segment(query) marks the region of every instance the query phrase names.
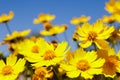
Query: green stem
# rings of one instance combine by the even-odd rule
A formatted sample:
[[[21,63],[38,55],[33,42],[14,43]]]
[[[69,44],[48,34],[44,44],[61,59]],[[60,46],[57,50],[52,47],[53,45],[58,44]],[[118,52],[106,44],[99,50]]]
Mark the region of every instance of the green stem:
[[[7,23],[5,23],[7,29],[9,33],[10,35],[11,33],[11,31]]]
[[[59,73],[56,66],[53,67],[54,79],[57,80],[63,80],[62,77]]]

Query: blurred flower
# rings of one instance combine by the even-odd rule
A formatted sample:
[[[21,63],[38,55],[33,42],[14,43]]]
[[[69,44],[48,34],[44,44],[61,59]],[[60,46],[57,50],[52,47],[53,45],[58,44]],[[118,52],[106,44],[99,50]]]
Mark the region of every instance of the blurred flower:
[[[60,25],[62,26],[57,25],[53,26],[51,26],[53,27],[48,30],[44,30],[40,31],[40,34],[43,36],[53,36],[59,34],[63,32],[67,29],[67,26],[65,25]]]
[[[79,43],[80,46],[84,48],[86,48],[92,45],[92,43],[95,43],[96,44],[98,48],[102,49],[102,48],[106,49],[110,47],[109,46],[108,44],[110,44],[106,41],[104,40],[107,39],[108,39],[113,31],[114,31],[114,27],[112,27],[114,26],[110,27],[104,24],[103,23],[101,20],[98,20],[97,22],[91,25],[88,23],[84,23],[81,27],[79,26],[77,27],[75,32],[76,32],[78,36],[76,36],[80,38],[76,38],[80,40],[78,41],[83,41]]]
[[[119,7],[120,3],[120,0],[110,0],[110,1],[106,3],[106,5],[105,9],[114,16],[115,20],[120,23],[120,5]]]
[[[75,78],[80,76],[84,78],[85,79],[92,79],[94,75],[97,75],[102,73],[102,68],[100,67],[102,67],[104,63],[104,59],[97,59],[97,55],[95,51],[87,52],[86,53],[83,49],[79,49],[75,51],[77,52],[74,53],[74,57],[71,57],[70,61],[69,62],[65,64],[61,64],[61,66],[60,67],[64,69],[66,71],[66,75],[71,78]]]
[[[23,42],[16,44],[18,52],[22,55],[27,59],[27,58],[31,58],[32,55],[34,57],[36,54],[36,56],[40,56],[41,55],[43,46],[41,45],[44,45],[45,39],[41,38],[38,38],[38,39],[34,41],[34,40],[29,39],[25,39]],[[36,58],[32,59],[34,60]],[[14,47],[14,46],[13,45],[13,47]],[[29,60],[28,59],[28,61],[29,61]]]
[[[113,45],[114,44],[117,44],[117,40],[120,40],[120,32],[117,28],[116,30],[114,30],[109,38],[111,40],[112,40]]]
[[[36,49],[36,48],[32,46],[37,44],[38,46],[37,42],[38,44],[38,41],[41,41],[41,43],[44,39],[40,37],[38,37],[32,36],[32,37],[25,39],[16,43],[14,43],[10,44],[10,46],[9,50],[13,52],[14,55],[18,55],[19,53],[23,53],[23,55],[26,55],[26,50],[27,51],[29,51],[29,53],[27,53],[27,55],[31,55],[29,54],[33,55],[34,53],[32,54],[30,53],[35,51],[31,49],[34,49],[32,48]],[[32,47],[28,49],[27,47],[26,49],[27,46]]]
[[[113,15],[109,16],[104,15],[102,19],[103,21],[103,22],[111,24],[115,22],[115,17]]]
[[[76,17],[72,18],[71,23],[71,24],[75,24],[75,25],[84,23],[89,21],[90,20],[90,16],[87,17],[83,15],[82,16],[78,18]]]
[[[35,18],[33,22],[35,24],[43,23],[54,20],[55,19],[55,15],[46,14],[40,13],[42,14],[39,14],[38,18]]]
[[[0,23],[6,23],[11,20],[14,16],[14,14],[11,10],[9,13],[9,15],[6,14],[2,14],[0,17]]]
[[[107,11],[112,14],[119,13],[120,13],[120,5],[119,7],[120,3],[120,0],[109,0],[111,1],[107,2],[105,7],[106,11]]]
[[[98,50],[97,52],[99,57],[106,59],[105,60],[105,62],[103,66],[103,72],[102,73],[106,76],[104,77],[109,77],[114,78],[116,76],[116,72],[120,73],[118,72],[120,72],[120,62],[118,56],[113,48],[111,48],[107,50]]]
[[[68,44],[67,43],[67,42],[58,43],[58,47],[57,45],[56,50],[53,45],[46,42],[45,42],[41,44],[42,46],[41,53],[40,51],[40,56],[36,55],[35,56],[31,56],[31,58],[27,58],[27,60],[31,62],[36,62],[31,65],[37,67],[45,66],[49,66],[58,64],[63,60],[64,60],[65,55],[69,49],[69,48],[66,50]]]
[[[35,72],[32,77],[32,80],[48,80],[48,78],[52,78],[53,76],[53,72],[51,70],[47,70],[47,68],[45,67],[38,67],[40,68],[36,68],[35,71]]]
[[[26,36],[30,33],[30,29],[22,31],[21,32],[15,31],[10,35],[9,33],[4,39],[4,42],[7,43],[13,43]]]
[[[17,61],[17,57],[13,55],[9,55],[6,60],[6,64],[3,60],[0,60],[0,80],[15,80],[24,69],[24,66],[26,61],[23,59],[18,59]]]

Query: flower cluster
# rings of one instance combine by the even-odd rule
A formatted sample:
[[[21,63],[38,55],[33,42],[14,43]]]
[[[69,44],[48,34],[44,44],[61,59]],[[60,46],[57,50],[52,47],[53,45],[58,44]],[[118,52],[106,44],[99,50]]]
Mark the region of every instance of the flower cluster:
[[[120,0],[110,0],[110,1],[106,3],[105,10],[109,12],[110,16],[105,15],[92,24],[88,22],[91,18],[90,16],[81,15],[80,17],[73,17],[70,22],[72,24],[76,26],[76,30],[74,32],[72,36],[72,40],[76,42],[77,46],[76,50],[72,51],[71,48],[75,46],[69,46],[69,41],[59,41],[56,36],[59,34],[64,33],[69,28],[66,24],[56,25],[55,26],[52,22],[56,16],[54,15],[41,13],[38,17],[33,20],[34,25],[35,24],[42,24],[43,28],[38,35],[33,35],[28,37],[31,31],[30,29],[22,31],[17,31],[11,32],[9,27],[8,22],[12,20],[14,16],[14,12],[10,11],[9,15],[3,13],[0,17],[0,23],[2,24],[6,24],[6,26],[9,32],[0,44],[0,46],[6,44],[8,45],[8,49],[11,53],[7,56],[3,56],[1,52],[0,57],[0,80],[13,80],[26,79],[30,78],[32,80],[108,80],[119,80],[120,78],[120,50],[116,50],[115,46],[119,45],[120,41],[120,31],[119,26],[115,25],[115,22],[119,24],[120,22]],[[46,37],[51,38],[55,38],[48,41],[47,42]],[[64,37],[66,37],[65,34]]]

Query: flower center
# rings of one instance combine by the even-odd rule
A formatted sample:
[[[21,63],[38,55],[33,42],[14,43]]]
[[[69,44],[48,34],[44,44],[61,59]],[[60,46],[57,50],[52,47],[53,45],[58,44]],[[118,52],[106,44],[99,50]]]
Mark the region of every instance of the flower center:
[[[43,57],[44,57],[44,60],[51,60],[56,57],[55,54],[55,52],[51,50],[47,50],[49,51],[46,51]]]
[[[85,71],[89,69],[90,67],[88,61],[84,60],[80,60],[79,62],[78,60],[77,67],[78,69],[82,71]]]
[[[112,56],[108,58],[107,63],[110,64],[108,65],[112,67],[117,66],[117,61],[118,61],[116,56]]]
[[[93,40],[94,41],[96,39],[97,35],[96,33],[91,31],[92,32],[89,32],[88,36],[88,40]]]
[[[46,73],[46,69],[42,68],[37,68],[35,71],[35,73],[38,77],[39,75],[39,78],[45,78]]]
[[[31,51],[34,53],[39,53],[39,50],[37,45],[35,45],[33,46]]]
[[[7,75],[11,74],[13,70],[11,66],[7,65],[4,67],[3,66],[2,73],[3,75]]]
[[[103,68],[104,70],[102,71],[108,74],[110,73],[111,74],[115,74],[117,65],[118,65],[118,62],[117,57],[113,56],[111,56],[107,59],[106,60],[106,61],[104,65],[103,64]]]

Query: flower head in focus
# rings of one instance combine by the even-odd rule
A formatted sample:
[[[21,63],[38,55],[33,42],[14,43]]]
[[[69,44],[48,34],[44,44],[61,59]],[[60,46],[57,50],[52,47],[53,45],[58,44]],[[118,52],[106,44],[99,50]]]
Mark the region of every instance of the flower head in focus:
[[[17,57],[13,55],[9,55],[6,59],[6,63],[2,60],[0,60],[0,80],[15,80],[22,71],[23,73],[25,62],[26,62],[25,59],[18,59],[17,61]]]
[[[6,23],[12,19],[13,19],[14,15],[14,14],[11,10],[8,15],[6,14],[2,14],[0,17],[0,23]]]
[[[58,43],[57,47],[56,48],[52,45],[54,44],[50,44],[46,42],[44,42],[40,45],[42,45],[42,48],[39,54],[40,55],[29,56],[31,57],[27,58],[28,61],[33,62],[34,62],[32,65],[32,66],[37,67],[46,66],[50,66],[58,64],[62,61],[64,60],[65,56],[65,55],[69,49],[69,47],[67,50],[67,44],[68,46],[67,42]]]
[[[88,23],[84,23],[82,26],[78,26],[76,29],[75,33],[77,34],[75,35],[78,35],[76,39],[78,39],[78,41],[83,41],[79,43],[80,46],[84,48],[90,47],[92,44],[93,43],[95,43],[99,49],[105,48],[103,49],[107,48],[105,49],[109,48],[109,44],[108,46],[109,43],[106,41],[104,40],[107,39],[112,35],[110,34],[114,31],[114,27],[112,26],[110,27],[104,24],[103,23],[101,20],[98,20],[96,23],[92,24],[92,25]]]
[[[94,75],[97,75],[102,73],[102,67],[105,61],[105,60],[100,58],[98,59],[97,60],[97,55],[95,51],[93,51],[87,52],[80,48],[81,49],[77,49],[74,54],[74,58],[72,55],[71,59],[67,59],[69,60],[68,63],[64,64],[64,63],[59,66],[64,69],[66,71],[66,75],[71,78],[75,78],[80,76],[84,78],[85,79],[92,79]]]

